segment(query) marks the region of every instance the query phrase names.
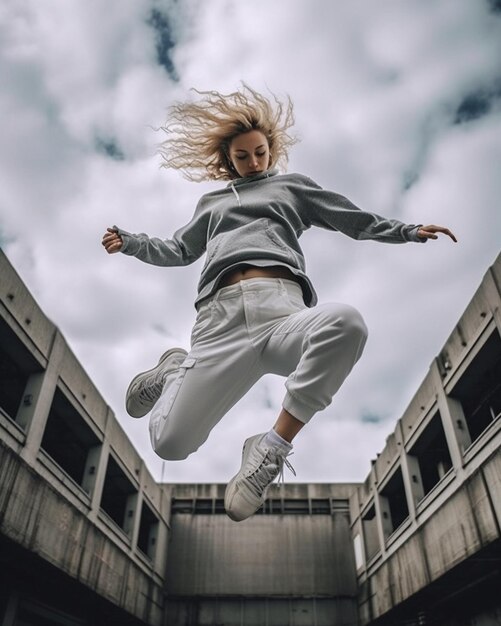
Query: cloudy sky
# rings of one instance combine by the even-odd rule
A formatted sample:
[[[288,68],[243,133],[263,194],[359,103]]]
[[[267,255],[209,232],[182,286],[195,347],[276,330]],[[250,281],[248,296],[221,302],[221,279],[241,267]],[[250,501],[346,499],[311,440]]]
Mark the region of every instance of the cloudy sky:
[[[175,172],[160,170],[156,144],[163,138],[154,129],[164,122],[167,105],[190,97],[190,88],[234,91],[243,79],[256,89],[291,95],[295,105],[299,142],[293,149],[288,170],[307,174],[323,186],[343,194],[362,208],[410,223],[435,223],[450,227],[460,239],[398,246],[354,241],[340,234],[311,228],[301,239],[309,273],[322,301],[346,301],[363,313],[370,330],[366,353],[330,407],[315,417],[297,438],[293,460],[298,481],[362,481],[368,475],[371,460],[379,452],[501,247],[501,193],[501,2],[497,0],[401,0],[330,2],[323,0],[133,0],[4,0],[0,7],[0,243],[45,313],[56,323],[155,476],[167,481],[224,482],[237,470],[243,439],[272,426],[283,398],[283,378],[267,376],[220,422],[205,445],[186,461],[162,463],[149,448],[147,420],[133,420],[125,414],[123,395],[135,373],[152,366],[167,347],[188,345],[201,260],[188,268],[156,268],[124,255],[107,256],[99,242],[108,224],[167,238],[190,218],[200,195],[219,185],[190,183]]]

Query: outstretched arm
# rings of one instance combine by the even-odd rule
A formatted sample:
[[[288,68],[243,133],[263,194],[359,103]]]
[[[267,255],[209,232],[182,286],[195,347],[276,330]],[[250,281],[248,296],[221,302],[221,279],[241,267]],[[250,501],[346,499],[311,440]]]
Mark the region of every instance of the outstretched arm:
[[[438,237],[436,233],[442,233],[448,236],[455,242],[457,242],[455,235],[447,228],[439,226],[433,225],[429,225],[420,227],[417,232],[417,236],[422,239],[437,239]]]
[[[102,244],[109,255],[118,252],[135,257],[146,263],[162,266],[181,266],[190,264],[197,260],[205,250],[206,244],[207,216],[203,211],[199,211],[198,206],[195,214],[189,223],[176,231],[171,239],[161,239],[157,237],[149,237],[146,233],[132,234],[116,226],[108,227],[102,239]]]
[[[362,210],[345,197],[340,194],[323,189],[316,183],[309,178],[301,175],[296,175],[295,187],[293,188],[297,195],[299,211],[304,223],[308,226],[317,226],[328,229],[339,231],[357,240],[374,240],[389,243],[402,243],[410,241],[425,243],[428,239],[437,239],[437,233],[447,234],[455,242],[455,237],[449,229],[439,226],[431,225],[427,226],[410,224],[406,224],[398,220],[386,218],[379,215]]]

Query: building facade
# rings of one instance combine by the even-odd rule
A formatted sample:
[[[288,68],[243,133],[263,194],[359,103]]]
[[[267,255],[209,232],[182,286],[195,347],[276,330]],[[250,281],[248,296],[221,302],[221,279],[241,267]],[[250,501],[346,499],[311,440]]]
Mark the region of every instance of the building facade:
[[[223,513],[224,484],[157,484],[55,325],[42,312],[4,254],[0,254],[0,626],[103,625],[351,626],[382,625],[492,626],[501,623],[501,254],[492,266],[376,459],[364,484],[293,484],[272,487],[265,507],[244,524],[234,524]]]
[[[163,624],[164,573],[166,566],[170,503],[165,490],[155,483],[136,451],[123,432],[113,414],[73,354],[56,326],[43,314],[3,253],[0,253],[0,477],[0,561],[2,565],[0,585],[0,625],[23,624]]]
[[[441,351],[431,365],[427,375],[375,461],[368,477],[351,499],[351,521],[356,555],[360,625],[401,623],[410,618],[414,623],[487,625],[501,624],[501,547],[500,543],[501,497],[501,256],[497,257]]]

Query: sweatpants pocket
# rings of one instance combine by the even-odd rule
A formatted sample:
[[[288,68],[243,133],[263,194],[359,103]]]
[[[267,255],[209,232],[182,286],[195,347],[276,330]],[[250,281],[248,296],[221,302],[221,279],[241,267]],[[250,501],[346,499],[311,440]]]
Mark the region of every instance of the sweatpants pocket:
[[[163,425],[168,418],[177,397],[182,384],[186,375],[187,371],[195,366],[197,358],[187,356],[177,371],[167,377],[162,394],[156,404],[153,408],[149,426],[152,443],[156,440]]]

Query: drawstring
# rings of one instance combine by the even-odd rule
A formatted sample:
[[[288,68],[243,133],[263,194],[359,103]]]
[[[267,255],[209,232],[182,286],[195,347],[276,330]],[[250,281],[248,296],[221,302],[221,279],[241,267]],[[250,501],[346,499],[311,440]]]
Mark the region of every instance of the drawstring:
[[[250,175],[237,180],[244,182],[248,179],[251,180],[259,180],[263,178],[270,178],[270,176],[274,176],[279,173],[277,169],[273,169],[266,172],[262,172],[251,177]],[[242,206],[238,192],[235,188],[233,181],[232,180],[229,184],[238,202],[238,206]]]
[[[240,205],[241,207],[241,203],[239,195],[232,181],[230,185],[230,186],[237,199],[239,207]]]

